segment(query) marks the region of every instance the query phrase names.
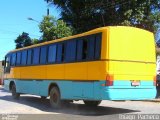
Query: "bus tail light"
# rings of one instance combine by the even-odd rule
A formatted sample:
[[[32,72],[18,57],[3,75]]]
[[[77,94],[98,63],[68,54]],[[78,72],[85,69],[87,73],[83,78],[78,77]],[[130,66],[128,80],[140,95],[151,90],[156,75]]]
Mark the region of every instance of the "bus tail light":
[[[113,86],[114,75],[113,77],[113,75],[109,75],[109,73],[106,77],[106,86]]]
[[[156,85],[157,79],[157,78],[158,77],[154,76],[153,85],[156,86],[157,84]]]

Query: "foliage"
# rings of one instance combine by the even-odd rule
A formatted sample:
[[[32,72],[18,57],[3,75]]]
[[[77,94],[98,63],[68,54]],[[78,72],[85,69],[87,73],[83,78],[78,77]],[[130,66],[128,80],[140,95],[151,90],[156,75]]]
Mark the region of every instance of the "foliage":
[[[62,18],[66,23],[70,25],[79,33],[95,28],[104,26],[123,25],[133,26],[141,28],[148,30],[152,32],[155,32],[160,21],[160,0],[111,0],[113,1],[107,0],[49,0],[51,4],[52,3],[58,6],[61,10],[61,14]]]
[[[42,21],[39,26],[40,30],[40,33],[41,31],[43,35],[42,36],[42,41],[49,41],[55,39],[66,37],[72,35],[72,31],[71,27],[68,27],[65,22],[62,21],[64,20],[57,20],[52,16],[44,16],[43,20]]]
[[[39,40],[35,38],[33,39],[32,40],[32,44],[38,44],[39,42]]]
[[[20,35],[19,35],[15,41],[16,45],[16,49],[28,46],[32,45],[32,41],[31,38],[30,38],[28,33],[24,32]]]

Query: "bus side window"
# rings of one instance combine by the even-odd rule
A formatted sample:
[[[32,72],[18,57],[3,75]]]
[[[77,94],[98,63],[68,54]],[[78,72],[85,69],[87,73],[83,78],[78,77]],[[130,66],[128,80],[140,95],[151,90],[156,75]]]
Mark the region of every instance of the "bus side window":
[[[32,63],[32,49],[29,49],[27,53],[28,53],[27,58],[27,65],[31,65]]]
[[[88,47],[87,52],[88,53],[87,58],[89,60],[94,60],[95,51],[94,53],[95,49],[95,37],[96,36],[92,35],[88,37],[88,40],[87,49]]]
[[[63,62],[64,60],[64,49],[65,51],[64,45],[66,44],[63,43],[61,43],[57,45],[57,54],[56,61],[59,62]]]
[[[48,55],[48,63],[55,63],[56,61],[56,57],[57,45],[51,45],[49,46]]]
[[[46,64],[47,56],[47,46],[42,46],[40,52],[41,50],[40,55],[40,64]]]
[[[34,48],[33,51],[33,65],[35,65],[39,64],[40,58],[40,48],[38,47],[36,48]]]
[[[80,39],[78,39],[77,42],[77,61],[81,61],[82,59],[82,51],[83,41]]]
[[[102,33],[100,33],[96,35],[95,46],[95,59],[100,59],[101,53],[101,45]]]
[[[27,50],[23,50],[25,51],[22,51],[22,58],[21,63],[22,65],[26,65],[27,61]]]
[[[99,34],[95,34],[90,36],[86,36],[78,39],[77,42],[77,61],[82,61],[95,60],[100,59],[101,47],[101,33]]]
[[[84,38],[83,41],[82,54],[82,60],[86,60],[87,59],[88,51],[88,42],[87,38]]]
[[[16,64],[16,53],[12,53],[11,66],[15,66]]]
[[[19,52],[17,53],[16,66],[20,66],[21,62],[21,52]]]
[[[70,40],[66,42],[66,47],[65,60],[67,62],[74,62],[76,58],[76,40]]]
[[[88,51],[88,41],[86,37],[83,37],[77,40],[77,61],[83,61],[87,59]]]
[[[7,55],[5,59],[5,71],[4,69],[5,73],[10,73],[10,65],[11,67],[10,63],[11,59],[10,55]]]

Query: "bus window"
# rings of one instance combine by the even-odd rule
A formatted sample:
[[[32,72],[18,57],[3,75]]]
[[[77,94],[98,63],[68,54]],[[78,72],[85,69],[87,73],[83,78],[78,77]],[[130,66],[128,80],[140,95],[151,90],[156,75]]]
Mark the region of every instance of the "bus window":
[[[59,62],[63,62],[64,60],[64,43],[60,43],[62,44],[58,44],[57,48],[58,46],[57,51],[57,56],[56,61]]]
[[[26,51],[22,51],[22,59],[21,63],[22,65],[26,65],[27,59],[27,51],[25,50]]]
[[[31,65],[32,63],[32,49],[30,49],[28,50],[27,61],[27,65]]]
[[[65,49],[65,44],[63,42],[62,47],[62,63],[64,61],[64,57]]]
[[[88,41],[85,37],[83,40],[82,53],[82,59],[85,60],[87,59],[88,49]]]
[[[48,63],[54,63],[56,60],[56,56],[57,46],[55,45],[51,45],[50,47],[49,45],[48,58]]]
[[[16,62],[16,53],[12,53],[11,66],[15,66]]]
[[[21,52],[18,52],[17,55],[16,64],[18,67],[21,63]]]
[[[35,65],[39,64],[39,60],[40,52],[40,48],[34,48],[33,51],[33,65]]]
[[[80,39],[78,39],[77,42],[77,60],[80,61],[82,60],[82,51],[83,41]]]
[[[87,37],[82,37],[84,38],[79,38],[81,39],[77,40],[77,60],[79,61],[86,60],[87,59],[88,51],[88,42],[87,38],[89,37],[85,38]]]
[[[5,59],[5,73],[10,73],[10,63],[11,59],[10,55],[7,55]]]
[[[42,47],[41,48],[40,60],[40,64],[46,64],[47,54],[47,46],[44,46]]]
[[[72,41],[67,41],[66,44],[66,49],[65,58],[66,62],[75,61],[76,57],[76,40],[70,40]]]
[[[93,35],[87,38],[90,38],[88,40],[88,44],[87,49],[88,47],[87,54],[88,52],[87,59],[91,60],[95,59],[94,58],[95,44],[95,36]]]
[[[80,61],[89,60],[100,59],[101,45],[101,34],[96,34],[98,35],[93,35],[83,38],[82,38],[78,40],[77,41],[77,60]]]
[[[96,36],[95,45],[95,59],[100,59],[101,46],[101,42],[102,36],[101,38],[102,35],[101,34],[97,34]]]

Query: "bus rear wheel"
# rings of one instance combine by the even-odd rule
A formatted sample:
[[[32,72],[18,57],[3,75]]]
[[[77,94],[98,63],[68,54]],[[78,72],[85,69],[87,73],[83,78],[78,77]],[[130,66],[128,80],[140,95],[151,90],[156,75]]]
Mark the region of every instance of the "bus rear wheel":
[[[62,101],[60,97],[60,92],[58,88],[57,87],[53,87],[52,89],[51,87],[50,94],[50,101],[51,107],[55,108],[56,109],[60,108],[62,104]]]
[[[11,91],[13,99],[19,99],[20,95],[20,93],[17,93],[16,90],[16,85],[14,84],[12,84],[11,89]]]
[[[85,105],[89,106],[94,107],[98,106],[101,102],[102,101],[94,101],[84,100],[82,101],[86,104]]]

